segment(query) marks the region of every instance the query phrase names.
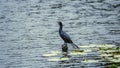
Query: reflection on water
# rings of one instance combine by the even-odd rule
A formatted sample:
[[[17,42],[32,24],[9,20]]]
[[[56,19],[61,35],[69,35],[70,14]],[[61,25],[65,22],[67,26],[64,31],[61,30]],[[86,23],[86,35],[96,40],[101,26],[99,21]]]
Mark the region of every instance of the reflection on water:
[[[85,47],[91,46],[88,44],[95,44],[97,48],[97,44],[101,44],[99,45],[106,44],[117,44],[118,48],[119,47],[120,37],[119,8],[119,0],[112,1],[106,0],[97,1],[99,0],[92,1],[74,0],[67,1],[57,0],[48,1],[50,0],[20,0],[22,1],[14,0],[6,0],[2,1],[2,0],[0,2],[0,55],[0,68],[71,68],[76,68],[80,67],[85,68],[104,68],[104,62],[101,61],[101,56],[99,52],[93,47],[87,48]],[[63,61],[59,61],[60,58],[62,57],[61,52],[61,46],[63,42],[60,38],[58,32],[59,27],[57,23],[58,20],[62,21],[64,25],[64,31],[66,31],[71,37],[76,44],[80,46],[80,48],[84,50],[84,52],[71,52],[74,50],[69,47],[69,51],[68,55],[70,55],[70,57],[64,58],[61,59]],[[86,46],[81,46],[83,45],[88,45]],[[54,59],[57,60],[53,62]],[[97,61],[95,60],[93,59],[97,59]],[[52,53],[50,52],[53,51]],[[53,52],[56,51],[55,53]],[[115,57],[116,59],[116,54]],[[50,59],[52,58],[53,60]],[[49,59],[50,61],[47,60]],[[100,58],[100,63],[99,61]]]

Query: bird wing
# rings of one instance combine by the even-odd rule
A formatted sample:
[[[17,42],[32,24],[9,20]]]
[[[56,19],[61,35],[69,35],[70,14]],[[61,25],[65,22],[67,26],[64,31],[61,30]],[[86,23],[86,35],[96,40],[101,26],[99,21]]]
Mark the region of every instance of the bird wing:
[[[63,31],[61,33],[61,37],[62,37],[64,41],[69,41],[67,42],[72,43],[72,41],[69,35]]]

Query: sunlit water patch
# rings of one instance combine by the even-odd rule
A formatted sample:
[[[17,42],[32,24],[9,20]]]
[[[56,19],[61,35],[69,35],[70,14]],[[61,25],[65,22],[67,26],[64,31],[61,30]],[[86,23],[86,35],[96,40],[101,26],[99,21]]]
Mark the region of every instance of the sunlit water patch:
[[[61,58],[56,57],[48,59],[48,61],[62,61],[69,60],[69,58],[65,57]]]

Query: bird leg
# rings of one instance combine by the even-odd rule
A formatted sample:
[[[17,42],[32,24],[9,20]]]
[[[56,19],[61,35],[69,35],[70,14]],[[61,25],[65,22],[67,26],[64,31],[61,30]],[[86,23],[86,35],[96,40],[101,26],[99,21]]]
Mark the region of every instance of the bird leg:
[[[63,56],[68,56],[68,48],[67,43],[64,43],[62,46],[62,52]]]
[[[68,52],[68,48],[67,43],[64,43],[62,46],[62,51],[64,52]]]

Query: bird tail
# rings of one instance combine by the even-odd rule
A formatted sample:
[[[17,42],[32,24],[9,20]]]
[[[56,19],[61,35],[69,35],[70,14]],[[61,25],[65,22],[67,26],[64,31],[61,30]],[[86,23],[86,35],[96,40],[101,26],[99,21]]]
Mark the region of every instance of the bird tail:
[[[76,44],[72,43],[72,46],[75,48],[79,49],[79,48]]]

